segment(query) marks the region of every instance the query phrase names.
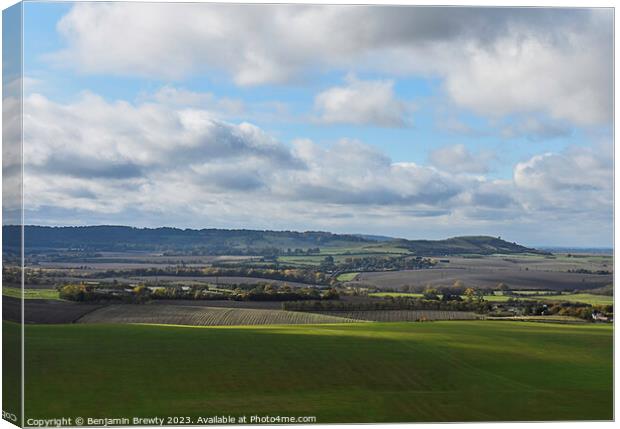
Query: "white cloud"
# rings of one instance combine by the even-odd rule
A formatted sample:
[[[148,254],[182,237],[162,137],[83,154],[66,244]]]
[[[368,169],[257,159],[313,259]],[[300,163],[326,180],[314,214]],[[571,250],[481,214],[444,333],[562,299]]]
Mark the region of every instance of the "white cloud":
[[[449,171],[455,173],[467,173],[478,174],[487,173],[489,169],[488,163],[493,158],[493,154],[489,152],[483,152],[476,154],[471,153],[464,144],[456,144],[458,145],[446,146],[432,151],[429,156],[430,162],[437,167],[445,171]]]
[[[588,213],[594,217],[611,217],[613,206],[613,150],[611,145],[602,144],[594,148],[574,148],[558,153],[546,153],[535,156],[526,161],[516,164],[514,171],[514,181],[516,189],[526,209],[562,213]]]
[[[490,49],[470,44],[466,48],[457,71],[445,71],[447,92],[458,105],[488,116],[498,116],[528,112],[547,112],[552,118],[570,121],[578,125],[591,125],[609,121],[611,116],[611,38],[595,35],[574,33],[568,28],[564,44],[558,46],[557,41],[531,35],[514,34],[495,41]]]
[[[278,141],[254,124],[225,122],[200,109],[184,109],[154,102],[109,102],[87,92],[72,103],[60,104],[36,94],[24,98],[26,208],[29,220],[48,223],[45,219],[86,219],[90,222],[159,225],[299,229],[332,229],[342,231],[380,232],[411,236],[415,231],[449,231],[454,224],[467,231],[484,229],[493,234],[521,226],[531,229],[534,218],[540,228],[549,228],[549,234],[572,223],[589,222],[594,235],[608,230],[612,209],[612,164],[609,144],[535,156],[516,165],[513,180],[494,180],[483,175],[484,164],[463,146],[445,148],[446,153],[468,168],[459,169],[439,161],[433,166],[394,161],[377,149],[356,140],[343,139],[327,146],[301,139],[288,144]]]
[[[168,85],[161,88],[153,94],[149,93],[142,94],[141,101],[151,101],[179,108],[198,108],[209,111],[213,114],[225,117],[232,116],[238,116],[246,112],[246,107],[243,100],[224,97],[217,97],[213,94],[209,92],[197,92],[171,86]]]
[[[308,168],[291,172],[287,172],[280,178],[279,185],[274,191],[285,200],[303,199],[312,202],[354,207],[395,206],[422,209],[427,209],[437,205],[449,204],[451,198],[461,192],[463,185],[455,180],[452,176],[428,167],[409,163],[393,163],[391,159],[373,147],[354,140],[342,139],[326,149],[308,140],[295,141],[294,154],[304,161]]]
[[[543,120],[532,117],[528,118],[513,120],[506,124],[501,129],[500,134],[505,138],[515,138],[524,137],[532,141],[548,140],[556,138],[569,137],[573,132],[572,128],[565,123],[551,120]]]
[[[325,149],[308,140],[295,141],[291,146],[278,142],[261,129],[249,123],[232,124],[213,117],[209,112],[197,109],[184,109],[153,102],[129,103],[124,101],[108,102],[91,93],[85,93],[72,103],[60,104],[35,93],[25,99],[25,153],[27,177],[25,188],[29,209],[40,207],[87,210],[98,213],[121,213],[130,210],[204,213],[200,209],[239,193],[245,203],[256,208],[285,202],[299,205],[328,204],[346,212],[346,207],[363,205],[381,207],[399,206],[425,211],[447,204],[449,199],[461,192],[463,184],[452,177],[435,169],[410,163],[396,164],[376,149],[357,141],[344,139]]]
[[[611,9],[507,8],[433,8],[342,6],[115,3],[79,3],[57,25],[67,42],[67,48],[50,56],[58,63],[87,73],[133,75],[176,80],[196,73],[219,72],[230,76],[238,85],[295,82],[315,73],[335,70],[374,71],[393,76],[430,76],[442,79],[446,93],[457,105],[488,116],[538,112],[579,125],[610,123],[612,107],[612,46],[613,18]]]
[[[22,181],[21,168],[21,161],[22,157],[21,142],[22,118],[21,113],[22,107],[21,98],[7,95],[7,94],[12,93],[4,91],[2,102],[2,177],[2,198],[4,222],[9,223],[21,222],[21,214],[19,211],[22,205],[21,190]]]
[[[144,189],[154,189],[154,184],[167,178],[171,170],[181,170],[189,174],[194,167],[205,163],[220,164],[254,161],[283,169],[304,167],[293,157],[288,148],[254,125],[247,123],[232,124],[221,120],[202,110],[174,108],[168,105],[149,102],[135,105],[124,101],[108,102],[91,93],[84,93],[78,100],[68,104],[59,104],[37,94],[24,98],[24,152],[26,176],[25,190],[28,204],[56,206],[104,211],[111,210],[110,203],[120,210],[141,202]],[[205,181],[202,185],[206,188],[213,186],[216,182]],[[182,181],[177,183],[178,189],[185,189],[187,184]],[[162,196],[151,195],[158,202]],[[230,187],[233,182],[227,181],[226,186]]]
[[[390,80],[360,80],[351,75],[347,77],[345,86],[333,87],[326,90],[317,95],[315,99],[315,106],[321,122],[332,124],[336,123],[378,126],[383,127],[397,127],[405,125],[405,104],[397,99],[393,91],[394,82]]]

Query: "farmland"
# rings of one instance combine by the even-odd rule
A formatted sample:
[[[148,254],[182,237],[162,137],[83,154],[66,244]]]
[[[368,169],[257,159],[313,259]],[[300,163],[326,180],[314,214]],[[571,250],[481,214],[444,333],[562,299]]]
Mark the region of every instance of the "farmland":
[[[596,305],[613,305],[614,300],[612,296],[599,295],[584,293],[579,293],[575,294],[568,294],[554,295],[538,296],[534,297],[537,299],[541,299],[548,301],[560,301],[579,302]]]
[[[318,423],[345,422],[560,420],[608,420],[612,418],[612,328],[608,325],[562,325],[521,322],[449,321],[428,323],[366,323],[358,324],[237,327],[193,327],[79,324],[75,325],[26,325],[27,416],[60,417],[76,413],[97,417],[184,415],[194,418],[205,413],[241,415],[315,415]],[[5,322],[5,333],[16,334],[17,326]],[[62,396],[63,401],[49,401]]]
[[[420,298],[424,295],[422,293],[400,292],[374,292],[369,294],[369,296],[374,297],[380,298],[401,297],[405,297]]]
[[[347,272],[349,273],[345,273],[338,275],[337,280],[344,282],[351,281],[355,279],[358,275],[360,273],[354,272]]]
[[[105,236],[91,248],[74,237],[76,248],[32,251],[25,274],[26,370],[27,414],[49,418],[80,413],[94,417],[171,415],[200,416],[208,414],[315,415],[318,423],[607,419],[611,418],[612,325],[612,258],[604,255],[552,255],[491,238],[479,237],[442,240],[435,249],[432,242],[370,241],[355,236],[238,231],[220,248],[214,237],[230,235],[219,231],[204,232],[213,242],[205,247],[187,236],[189,251],[176,243],[158,244],[145,239],[142,250],[119,249],[131,243],[112,243]],[[4,320],[21,321],[20,271],[3,270]],[[15,334],[16,324],[4,322],[5,336]],[[442,249],[449,255],[432,256],[417,253],[422,248],[435,255]],[[272,248],[274,243],[305,247]],[[496,249],[516,252],[496,255]],[[60,402],[49,400],[56,397],[68,398]]]
[[[30,324],[54,324],[73,323],[81,317],[89,312],[101,307],[101,304],[78,304],[71,302],[59,300],[51,300],[29,299],[24,301],[24,311],[23,315],[25,323]],[[9,320],[15,322],[22,321],[21,300],[12,297],[4,296],[2,300],[2,304],[3,320]]]
[[[53,289],[29,289],[27,288],[23,291],[25,299],[43,299],[50,300],[59,299],[59,295],[57,290]],[[5,296],[17,298],[21,298],[22,294],[22,289],[14,287],[3,286],[2,291],[3,296]]]
[[[78,323],[143,323],[200,326],[225,326],[299,324],[348,323],[356,321],[349,318],[326,315],[278,310],[229,308],[220,308],[200,306],[185,306],[167,305],[145,306],[111,305],[86,314],[79,319]]]
[[[561,294],[555,293],[542,293],[539,291],[515,291],[515,293],[510,295],[497,293],[490,295],[483,295],[482,297],[485,301],[494,302],[506,302],[510,300],[522,299],[529,300],[536,300],[544,302],[575,302],[596,305],[613,305],[613,296],[600,295],[589,293],[565,293]],[[368,294],[371,297],[383,298],[398,297],[423,298],[423,294],[419,293],[401,292],[377,292]]]
[[[198,416],[209,414],[316,416],[318,423],[611,419],[612,392],[613,257],[606,255],[554,255],[491,237],[460,237],[440,241],[376,239],[320,233],[202,230],[131,230],[135,243],[120,234],[118,242],[110,239],[107,228],[93,232],[90,228],[39,230],[42,248],[29,249],[25,273],[26,385],[27,415],[50,418],[80,413],[94,417],[173,415]],[[4,320],[21,322],[21,271],[10,267],[3,270]],[[4,322],[4,335],[15,336],[17,324]],[[61,244],[64,233],[69,234],[71,248],[43,247]],[[100,241],[82,241],[85,234]],[[60,403],[49,398],[67,398]]]
[[[352,311],[332,311],[317,313],[327,315],[334,316],[361,321],[388,322],[407,322],[426,321],[449,320],[475,320],[482,317],[471,312],[457,311],[412,310],[389,310],[373,311],[356,310]]]
[[[398,289],[406,285],[451,286],[458,280],[466,286],[479,287],[495,287],[499,283],[506,283],[513,289],[585,290],[601,287],[612,283],[613,278],[612,274],[597,274],[570,272],[567,270],[579,270],[575,267],[587,266],[593,269],[609,269],[612,265],[611,259],[595,262],[591,262],[587,259],[571,261],[570,265],[559,263],[542,256],[516,257],[507,258],[496,256],[487,256],[480,258],[450,258],[450,263],[439,263],[436,267],[426,270],[409,270],[385,272],[375,272],[361,273],[357,279],[357,283],[382,289]]]
[[[361,236],[342,235],[320,232],[221,230],[139,229],[124,227],[51,228],[28,226],[31,238],[25,280],[28,289],[42,289],[45,296],[30,292],[32,298],[54,298],[54,289],[67,283],[123,286],[132,287],[138,284],[153,286],[200,286],[214,290],[220,287],[234,289],[242,285],[254,285],[267,281],[278,287],[355,288],[395,294],[407,286],[409,292],[421,292],[426,287],[450,287],[457,282],[466,288],[491,289],[503,283],[513,290],[555,290],[559,292],[584,291],[610,285],[613,281],[613,257],[605,254],[552,254],[507,242],[498,238],[481,236],[459,237],[443,240],[408,240],[380,237],[370,240]],[[3,273],[5,286],[16,287],[20,280],[18,273]],[[7,235],[16,233],[11,227],[5,227]],[[5,295],[16,292],[8,288]]]

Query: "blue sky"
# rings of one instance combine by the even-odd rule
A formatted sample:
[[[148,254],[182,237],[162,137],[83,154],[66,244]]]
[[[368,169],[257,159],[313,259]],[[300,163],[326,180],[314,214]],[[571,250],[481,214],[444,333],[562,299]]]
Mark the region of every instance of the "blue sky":
[[[486,233],[530,244],[604,246],[612,244],[611,11],[590,10],[350,7],[124,4],[25,3],[24,16],[24,98],[25,126],[26,177],[27,221],[48,224],[128,224],[140,226],[235,227],[375,233],[414,238]]]
[[[406,77],[396,81],[395,90],[402,99],[424,106],[413,114],[412,126],[388,129],[371,126],[355,126],[341,124],[319,127],[305,121],[300,117],[310,112],[314,95],[322,89],[340,84],[346,73],[324,73],[301,85],[270,85],[239,88],[222,74],[193,76],[177,81],[105,74],[83,74],[64,69],[51,69],[45,55],[62,50],[66,43],[56,29],[57,22],[71,10],[71,3],[27,3],[25,9],[25,26],[29,29],[24,34],[24,67],[27,75],[40,76],[48,91],[48,97],[58,102],[68,102],[82,91],[87,90],[98,94],[110,101],[119,100],[135,100],[140,94],[153,92],[166,85],[177,85],[185,89],[198,92],[209,92],[221,97],[239,98],[249,103],[276,101],[287,103],[300,118],[291,122],[269,121],[259,124],[275,134],[285,142],[302,137],[328,143],[344,137],[359,139],[378,147],[391,156],[394,161],[426,162],[428,151],[438,147],[461,143],[478,150],[488,148],[495,151],[501,151],[502,159],[490,172],[493,177],[506,178],[512,175],[511,165],[542,151],[557,151],[574,144],[583,144],[585,139],[577,129],[568,127],[567,135],[538,141],[534,146],[527,136],[516,137],[508,139],[495,135],[481,137],[458,134],[444,130],[439,123],[442,119],[436,112],[443,105],[433,106],[437,99],[442,97],[441,80],[436,78]],[[484,130],[487,125],[485,118],[465,111],[454,113],[458,118],[471,127]],[[361,79],[383,78],[378,72],[357,75]]]

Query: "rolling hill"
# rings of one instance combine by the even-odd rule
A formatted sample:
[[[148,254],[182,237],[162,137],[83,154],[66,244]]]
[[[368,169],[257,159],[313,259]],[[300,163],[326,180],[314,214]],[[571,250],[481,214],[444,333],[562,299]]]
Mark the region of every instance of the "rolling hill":
[[[333,233],[318,231],[308,231],[304,232],[290,231],[208,229],[150,228],[137,228],[126,226],[94,226],[62,227],[32,226],[25,226],[24,233],[28,253],[56,249],[69,250],[81,252],[102,252],[147,251],[218,255],[229,254],[275,254],[286,252],[290,249],[345,248],[367,247],[380,248],[382,244],[406,249],[417,255],[428,256],[436,256],[456,254],[533,253],[544,253],[535,249],[529,248],[494,237],[486,236],[474,236],[456,237],[443,240],[408,240]],[[19,242],[20,227],[12,225],[3,226],[4,243]]]
[[[545,252],[535,249],[529,248],[503,240],[499,237],[481,236],[462,236],[441,240],[398,240],[391,242],[392,245],[405,248],[418,255],[431,256],[437,256],[457,254],[476,254],[485,255],[501,253],[501,254],[534,253],[544,254]]]

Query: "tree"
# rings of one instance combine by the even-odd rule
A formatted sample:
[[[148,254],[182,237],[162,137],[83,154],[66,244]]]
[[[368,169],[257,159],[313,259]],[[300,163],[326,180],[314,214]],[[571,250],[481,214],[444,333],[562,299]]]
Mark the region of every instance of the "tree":
[[[445,302],[446,301],[460,301],[461,299],[461,297],[459,295],[451,293],[450,291],[446,290],[444,292],[443,290],[442,298],[441,300]]]
[[[329,255],[323,259],[323,260],[320,265],[320,268],[323,270],[328,270],[333,268],[334,266],[334,260],[333,256]]]
[[[139,303],[143,303],[148,300],[148,299],[150,295],[150,290],[144,285],[139,285],[134,287],[132,291],[133,293],[134,302]]]
[[[335,288],[331,288],[323,294],[323,299],[328,300],[335,300],[339,299],[339,294]]]
[[[433,288],[428,287],[424,290],[423,295],[424,299],[431,300],[439,300],[438,292],[437,290]]]
[[[86,287],[83,285],[65,285],[60,288],[59,293],[59,298],[63,299],[75,301],[84,301],[86,298]]]
[[[500,282],[496,287],[497,290],[501,291],[504,295],[508,295],[512,292],[509,286],[506,284],[502,282]]]
[[[476,294],[476,293],[475,289],[471,288],[467,288],[464,293],[466,297],[469,302],[472,302]]]

